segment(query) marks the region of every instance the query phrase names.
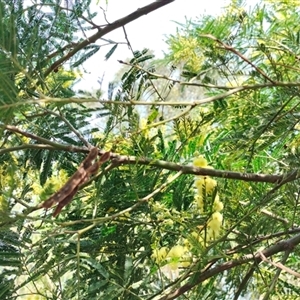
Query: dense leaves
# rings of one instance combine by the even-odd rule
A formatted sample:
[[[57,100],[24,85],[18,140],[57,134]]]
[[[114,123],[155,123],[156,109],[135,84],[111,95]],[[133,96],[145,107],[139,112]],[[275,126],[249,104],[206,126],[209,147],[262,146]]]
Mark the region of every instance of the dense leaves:
[[[250,9],[239,1],[234,1],[218,16],[202,16],[179,26],[177,33],[168,37],[169,51],[163,60],[157,61],[148,49],[133,51],[133,57],[119,62],[124,66],[120,79],[110,84],[107,99],[95,98],[90,92],[74,93],[73,86],[80,72],[75,69],[100,50],[95,38],[85,39],[91,28],[101,31],[94,22],[95,14],[90,12],[91,1],[67,1],[65,7],[55,1],[41,1],[30,6],[18,0],[11,3],[0,1],[0,135],[0,299],[200,299],[298,299],[300,291],[298,282],[300,230],[297,215],[299,204],[299,90],[298,73],[299,16],[298,1],[265,1]],[[52,210],[43,210],[41,203],[60,189],[76,170],[92,146],[99,147],[99,155],[111,150],[111,158],[91,180],[85,178],[71,203],[63,209],[57,218],[52,218]],[[119,45],[112,41],[104,59],[109,59]],[[167,4],[172,1],[156,1],[155,5]],[[70,60],[71,70],[63,64]]]

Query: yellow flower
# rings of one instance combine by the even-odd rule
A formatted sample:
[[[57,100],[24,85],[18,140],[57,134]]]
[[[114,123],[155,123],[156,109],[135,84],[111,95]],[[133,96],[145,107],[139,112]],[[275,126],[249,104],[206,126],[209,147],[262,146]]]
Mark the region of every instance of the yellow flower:
[[[41,194],[41,193],[43,189],[40,184],[39,184],[36,182],[34,182],[31,186],[32,189],[34,194],[37,195]]]
[[[223,220],[223,217],[221,213],[219,212],[214,212],[212,215],[212,220],[213,220],[217,221],[221,224]]]
[[[194,157],[193,164],[193,165],[197,167],[206,168],[208,165],[207,160],[201,155],[199,156],[195,158]]]
[[[207,193],[211,193],[213,191],[217,184],[216,180],[209,178],[211,177],[206,177],[205,183],[206,191]]]
[[[140,121],[140,129],[143,130],[147,129],[148,125],[147,127],[147,120],[145,118],[141,118]]]
[[[219,195],[220,194],[216,193],[214,201],[217,202],[215,201],[220,201]]]
[[[161,262],[162,261],[166,258],[167,254],[167,248],[165,247],[161,247],[163,248],[153,250],[153,252],[151,256],[156,262],[157,263]]]
[[[167,256],[171,258],[178,258],[182,257],[182,256],[186,251],[186,247],[180,245],[176,245],[172,247],[169,252]]]
[[[205,246],[204,231],[198,232],[194,232],[196,231],[192,232],[191,236],[193,237],[191,238],[195,240],[193,241],[197,241],[201,246]]]
[[[172,247],[167,255],[167,256],[169,259],[169,264],[168,264],[172,270],[174,270],[178,269],[179,266],[184,267],[186,267],[190,265],[191,260],[189,251],[187,246],[177,245],[176,245]]]
[[[169,226],[173,226],[174,225],[174,221],[173,220],[168,218],[169,219],[165,219],[163,223],[164,225]]]
[[[194,198],[195,198],[196,201],[201,213],[205,212],[204,211],[204,203],[202,195],[196,194]]]
[[[222,202],[220,201],[219,196],[220,195],[216,194],[214,201],[213,207],[216,212],[219,212],[223,210],[224,206]]]
[[[215,200],[214,205],[215,206],[213,206],[215,211],[218,212],[222,211],[224,207],[224,204],[220,201],[216,202]]]
[[[210,237],[214,237],[218,236],[220,231],[223,219],[223,217],[221,213],[219,212],[214,212],[212,215],[212,216],[208,223],[208,236]]]
[[[213,179],[207,176],[203,177],[204,176],[197,176],[195,182],[195,186],[197,187],[198,193],[199,194],[201,195],[204,188],[207,193],[211,193],[213,191],[217,184],[216,180]]]
[[[154,202],[152,205],[153,211],[156,212],[164,211],[166,207],[161,203],[159,202]]]
[[[180,264],[182,264],[180,265],[184,268],[188,267],[191,263],[192,260],[191,255],[192,254],[187,255],[187,253],[182,259]]]
[[[221,227],[221,223],[216,220],[211,219],[208,223],[208,227],[214,231],[219,231]]]
[[[205,180],[203,176],[198,176],[197,178],[196,176],[195,185],[197,187],[198,191],[198,193],[202,193],[202,190],[205,185]]]

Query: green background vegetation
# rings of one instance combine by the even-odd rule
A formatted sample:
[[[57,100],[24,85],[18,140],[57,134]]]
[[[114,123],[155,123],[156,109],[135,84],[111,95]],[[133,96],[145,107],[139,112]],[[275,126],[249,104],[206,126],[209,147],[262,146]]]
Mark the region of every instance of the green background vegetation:
[[[241,1],[232,1],[219,16],[199,15],[198,19],[178,25],[178,30],[167,38],[169,50],[163,59],[157,60],[148,49],[134,49],[131,59],[124,58],[119,76],[111,84],[105,99],[101,90],[94,96],[88,91],[74,92],[74,85],[80,76],[82,64],[100,50],[96,41],[107,33],[165,5],[171,6],[173,1],[160,0],[115,23],[99,27],[93,21],[96,15],[89,10],[91,1],[76,1],[67,9],[56,1],[42,0],[27,7],[21,0],[0,2],[0,299],[7,299],[295,299],[299,299],[300,227],[298,215],[299,202],[300,82],[299,78],[300,64],[300,1],[263,1],[250,9]],[[111,160],[77,192],[72,202],[64,208],[57,218],[52,218],[52,209],[44,210],[39,205],[62,186],[71,177],[87,154],[91,145],[98,147],[100,152],[111,151]],[[224,206],[218,218],[221,227],[212,235],[210,230],[216,207],[217,198]],[[105,58],[110,58],[118,45],[112,41]],[[196,190],[195,179],[206,180],[200,189]],[[197,194],[201,194],[203,207],[198,207]],[[205,165],[194,163],[200,154]],[[97,31],[91,35],[89,30],[96,27]]]

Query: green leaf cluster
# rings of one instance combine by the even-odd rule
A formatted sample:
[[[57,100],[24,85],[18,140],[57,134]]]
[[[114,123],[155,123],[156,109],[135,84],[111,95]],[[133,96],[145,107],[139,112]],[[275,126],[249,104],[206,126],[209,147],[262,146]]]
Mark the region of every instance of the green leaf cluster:
[[[94,28],[95,13],[90,12],[91,1],[76,1],[66,8],[55,1],[42,1],[28,6],[19,0],[10,3],[0,1],[0,278],[0,299],[200,299],[238,299],[242,297],[269,299],[297,299],[300,293],[297,280],[299,265],[299,226],[297,216],[299,204],[299,83],[298,76],[299,13],[296,1],[265,1],[250,9],[240,1],[232,1],[219,16],[204,16],[182,25],[167,41],[170,48],[163,61],[157,61],[148,49],[137,51],[125,63],[121,78],[110,84],[107,99],[96,98],[87,92],[76,95],[72,87],[78,75],[74,69],[69,70],[59,63],[68,54],[71,68],[79,67],[101,48],[97,43],[91,43],[78,51],[74,51],[90,28]],[[40,204],[52,193],[57,191],[78,168],[92,146],[99,147],[99,156],[106,151],[111,151],[111,159],[81,185],[71,201],[56,218],[51,217],[52,209],[42,210]],[[119,44],[109,40],[111,47],[104,59],[112,56]],[[221,227],[214,236],[212,226],[218,222]]]

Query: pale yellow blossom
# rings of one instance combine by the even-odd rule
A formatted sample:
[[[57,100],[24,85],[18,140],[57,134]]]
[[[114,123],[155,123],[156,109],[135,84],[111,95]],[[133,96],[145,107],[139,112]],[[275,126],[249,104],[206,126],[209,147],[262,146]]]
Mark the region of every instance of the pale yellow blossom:
[[[174,225],[174,221],[173,220],[168,218],[169,219],[165,219],[164,221],[164,225],[169,226],[173,226]]]
[[[192,234],[191,234],[193,238],[194,239],[202,246],[203,246],[207,243],[205,243],[204,235],[205,235],[204,231],[198,232],[194,232],[196,231],[192,232]]]
[[[221,213],[219,212],[214,212],[212,215],[212,220],[213,220],[217,221],[221,224],[223,220],[223,217]]]
[[[186,256],[185,254],[183,258],[182,258],[180,263],[181,267],[185,268],[189,266],[190,265],[192,260],[191,255],[190,253],[186,253]]]
[[[223,217],[221,213],[216,211],[216,212],[213,213],[210,220],[209,221],[207,226],[208,226],[207,234],[208,238],[213,238],[217,237],[220,233],[220,230],[222,225]]]
[[[224,204],[220,201],[215,202],[217,201],[215,201],[213,206],[215,211],[218,212],[222,211],[224,207]]]
[[[176,245],[172,247],[169,252],[167,256],[171,258],[179,258],[186,252],[187,248],[181,245]]]
[[[213,209],[218,212],[219,212],[223,210],[224,206],[222,202],[220,201],[219,196],[217,193],[214,200]]]
[[[185,267],[189,266],[190,262],[191,262],[190,253],[187,246],[177,245],[176,245],[172,247],[167,255],[167,258],[169,258],[169,262],[168,264],[171,269],[174,270],[178,269],[178,267]]]
[[[213,191],[217,184],[216,180],[213,179],[209,177],[206,177],[205,181],[205,185],[206,191],[207,193],[211,193]]]
[[[162,261],[166,258],[167,254],[167,248],[165,247],[161,247],[163,248],[153,250],[153,252],[151,256],[156,262],[157,263],[161,262]]]
[[[199,156],[195,158],[194,157],[193,164],[193,165],[197,167],[206,168],[208,165],[207,160],[201,155]]]
[[[196,187],[201,194],[202,192],[202,190],[205,186],[205,180],[203,176],[198,176],[197,178],[196,176],[195,185]]]
[[[207,176],[198,176],[195,181],[195,185],[197,188],[199,195],[200,193],[201,195],[204,188],[207,193],[211,193],[213,191],[217,184],[216,180],[213,179]]]
[[[195,198],[196,201],[201,213],[205,212],[204,211],[204,205],[203,196],[199,194],[196,194],[194,198]]]

